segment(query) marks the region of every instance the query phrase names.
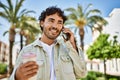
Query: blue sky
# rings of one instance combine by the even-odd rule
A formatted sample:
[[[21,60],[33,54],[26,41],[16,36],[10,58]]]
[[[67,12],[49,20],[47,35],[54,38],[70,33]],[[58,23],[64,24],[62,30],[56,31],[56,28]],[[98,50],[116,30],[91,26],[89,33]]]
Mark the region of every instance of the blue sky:
[[[34,16],[32,17],[38,18],[40,13],[41,13],[41,11],[50,6],[55,6],[55,5],[61,8],[61,9],[65,9],[71,7],[72,7],[76,8],[78,3],[79,4],[80,4],[84,7],[90,3],[91,3],[94,5],[90,8],[95,8],[99,9],[102,13],[103,14],[100,16],[104,17],[108,17],[111,11],[115,8],[120,8],[120,1],[118,0],[25,0],[24,4],[23,2],[23,7],[21,8],[25,8],[29,10],[33,10],[37,13],[31,15]],[[3,24],[1,25],[0,26],[0,40],[4,42],[7,42],[8,44],[8,35],[4,36],[4,37],[2,36],[3,32],[4,32],[9,29],[10,24],[5,20],[1,18],[0,19],[0,24]],[[0,1],[5,3],[7,1],[3,0],[0,0]],[[88,34],[87,37],[91,36],[92,35]],[[15,0],[14,1],[15,3]]]
[[[33,0],[26,0],[24,5],[23,6],[28,9],[31,9],[36,11],[36,18],[38,16],[40,12],[49,6],[57,5],[59,7],[63,9],[70,7],[75,7],[76,8],[78,3],[79,4],[81,4],[84,8],[87,4],[92,3],[93,4],[92,8],[96,8],[100,10],[101,10],[102,14],[102,16],[106,17],[107,16],[108,16],[111,11],[115,8],[120,8],[120,1],[118,0],[35,0],[33,3]]]

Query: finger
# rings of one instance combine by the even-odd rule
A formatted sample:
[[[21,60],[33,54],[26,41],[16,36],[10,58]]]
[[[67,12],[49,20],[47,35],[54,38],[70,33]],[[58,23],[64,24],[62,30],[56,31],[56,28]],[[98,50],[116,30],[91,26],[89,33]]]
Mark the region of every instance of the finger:
[[[73,32],[69,31],[71,30],[67,30],[63,32],[65,33],[69,33],[71,37],[72,34],[73,36]]]
[[[23,67],[26,67],[31,66],[37,63],[34,61],[29,61],[25,63],[23,63]]]
[[[26,69],[26,72],[29,71],[36,69],[38,70],[38,65],[31,65],[33,66],[26,67],[25,71]]]
[[[25,73],[33,69],[38,69],[38,65],[36,63],[32,62],[26,62],[28,63],[21,64],[19,68],[19,71],[24,74]]]
[[[68,33],[72,33],[70,29],[69,28],[65,28],[63,31],[63,32]]]
[[[28,71],[23,75],[27,76],[34,75],[37,73],[38,69],[32,69]]]
[[[26,76],[26,78],[30,78],[36,75],[38,73],[32,73],[34,74],[30,74]]]

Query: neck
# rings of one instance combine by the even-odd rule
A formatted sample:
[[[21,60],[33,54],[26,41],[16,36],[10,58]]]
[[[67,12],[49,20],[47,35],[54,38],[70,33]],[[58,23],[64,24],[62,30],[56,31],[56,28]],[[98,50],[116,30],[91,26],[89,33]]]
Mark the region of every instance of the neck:
[[[50,39],[46,37],[43,35],[42,35],[40,39],[41,41],[49,45],[53,44],[55,40]]]

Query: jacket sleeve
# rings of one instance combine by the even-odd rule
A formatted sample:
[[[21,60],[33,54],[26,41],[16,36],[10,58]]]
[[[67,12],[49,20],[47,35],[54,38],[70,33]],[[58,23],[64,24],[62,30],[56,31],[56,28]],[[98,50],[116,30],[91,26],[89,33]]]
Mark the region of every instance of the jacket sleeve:
[[[15,80],[15,74],[16,70],[22,62],[21,53],[22,55],[23,51],[21,51],[18,56],[15,64],[14,69],[11,75],[10,76],[9,80]]]
[[[79,49],[81,48],[78,48],[78,52],[74,49],[69,41],[68,41],[65,43],[68,48],[70,52],[69,51],[69,56],[70,56],[73,62],[73,65],[76,78],[81,78],[85,77],[87,73],[86,64],[85,59],[84,61],[83,52]]]

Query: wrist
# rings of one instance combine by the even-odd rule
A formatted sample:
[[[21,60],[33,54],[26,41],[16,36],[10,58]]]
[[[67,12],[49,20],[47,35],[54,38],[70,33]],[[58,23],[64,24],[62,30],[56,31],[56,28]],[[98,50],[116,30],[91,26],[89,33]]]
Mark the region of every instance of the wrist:
[[[78,52],[78,50],[76,44],[76,40],[74,39],[70,41],[70,42],[75,50]]]
[[[21,80],[18,75],[18,70],[17,68],[14,76],[15,80]]]
[[[19,80],[17,77],[16,72],[14,78],[16,79],[14,80]]]

